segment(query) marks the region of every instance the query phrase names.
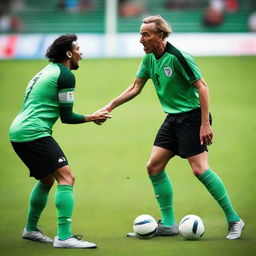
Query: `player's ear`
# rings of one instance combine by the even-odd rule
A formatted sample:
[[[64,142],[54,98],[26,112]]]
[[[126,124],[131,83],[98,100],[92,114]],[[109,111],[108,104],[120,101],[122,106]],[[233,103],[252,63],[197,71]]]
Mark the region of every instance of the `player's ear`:
[[[157,35],[159,35],[159,39],[162,40],[164,39],[164,34],[165,33],[161,32]]]
[[[71,51],[67,51],[66,54],[67,58],[69,58],[69,60],[72,56],[72,52]]]

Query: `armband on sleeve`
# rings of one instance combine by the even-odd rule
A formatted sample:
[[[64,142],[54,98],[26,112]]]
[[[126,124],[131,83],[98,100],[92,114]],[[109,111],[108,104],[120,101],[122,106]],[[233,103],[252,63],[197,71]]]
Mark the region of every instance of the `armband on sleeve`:
[[[60,106],[60,118],[62,122],[62,123],[75,124],[84,123],[85,121],[85,116],[73,112],[74,94],[74,88],[69,88],[67,89],[63,89],[59,90],[58,95]]]
[[[73,105],[74,101],[74,88],[70,88],[66,89],[63,89],[59,90],[58,95],[60,105],[66,106],[67,105]]]

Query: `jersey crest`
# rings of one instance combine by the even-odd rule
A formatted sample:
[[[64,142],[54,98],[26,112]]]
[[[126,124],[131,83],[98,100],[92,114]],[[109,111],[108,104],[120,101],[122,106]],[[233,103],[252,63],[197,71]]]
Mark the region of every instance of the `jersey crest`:
[[[168,66],[164,67],[164,72],[167,77],[171,77],[172,73],[172,69]]]

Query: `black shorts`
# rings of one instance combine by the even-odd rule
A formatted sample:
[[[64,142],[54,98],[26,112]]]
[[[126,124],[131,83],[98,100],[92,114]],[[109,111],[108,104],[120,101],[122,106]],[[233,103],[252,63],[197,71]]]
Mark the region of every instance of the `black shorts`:
[[[160,147],[167,149],[184,158],[196,155],[208,150],[206,145],[200,145],[200,137],[201,115],[201,109],[199,108],[188,112],[176,114],[168,114],[164,122],[160,128],[155,138],[154,145]],[[212,123],[212,119],[210,114],[210,124]]]
[[[44,137],[28,142],[24,142],[20,143],[16,142],[11,142],[12,145],[15,151],[20,158],[28,168],[30,171],[30,176],[31,176],[39,180],[49,175],[55,171],[55,170],[68,164],[66,157],[60,147],[57,143],[51,136],[46,136],[48,137]]]

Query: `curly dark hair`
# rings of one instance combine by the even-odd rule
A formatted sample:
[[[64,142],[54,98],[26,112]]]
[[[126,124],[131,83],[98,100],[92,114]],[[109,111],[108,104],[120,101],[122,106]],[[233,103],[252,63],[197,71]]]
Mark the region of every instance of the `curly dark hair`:
[[[45,57],[48,58],[49,62],[54,62],[54,63],[63,61],[67,58],[66,53],[68,51],[72,51],[72,43],[73,41],[77,41],[77,35],[73,34],[66,34],[59,37],[48,47]]]

